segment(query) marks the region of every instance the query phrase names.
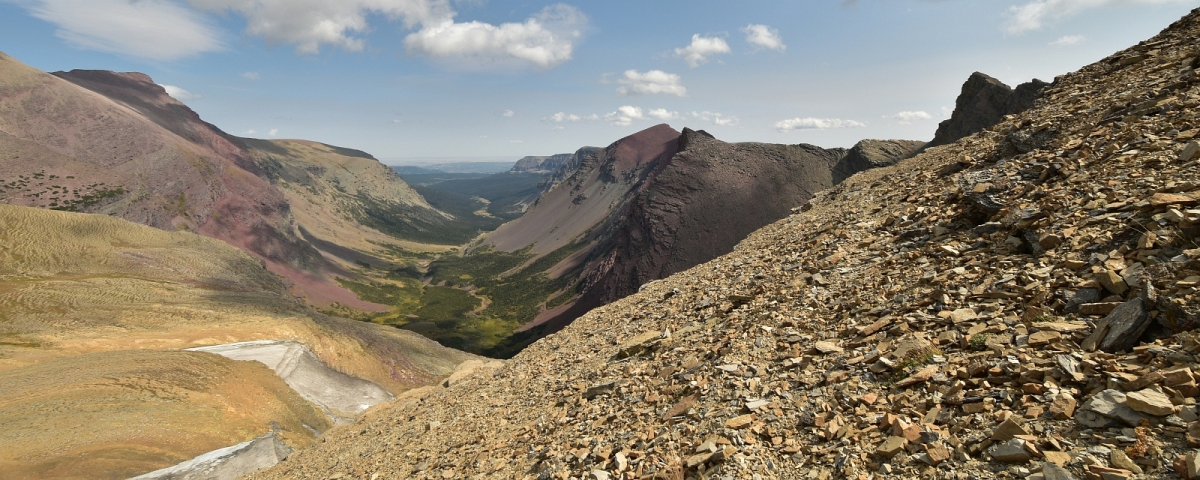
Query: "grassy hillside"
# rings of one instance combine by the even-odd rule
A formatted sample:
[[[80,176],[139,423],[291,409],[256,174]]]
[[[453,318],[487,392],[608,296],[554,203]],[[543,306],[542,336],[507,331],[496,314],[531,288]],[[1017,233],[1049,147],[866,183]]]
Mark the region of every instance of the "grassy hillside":
[[[180,232],[167,232],[109,217],[0,205],[0,385],[0,425],[0,471],[18,463],[36,476],[60,474],[66,478],[124,478],[137,469],[144,473],[219,447],[235,444],[270,431],[272,421],[282,429],[283,438],[295,448],[307,447],[315,432],[327,427],[268,371],[206,355],[177,352],[182,348],[254,340],[282,339],[303,342],[334,369],[377,383],[394,393],[432,383],[470,356],[399,329],[327,317],[310,311],[289,294],[287,286],[257,259],[218,240]],[[38,426],[18,418],[43,418],[52,413],[53,420]],[[85,451],[94,456],[83,462],[77,457]]]

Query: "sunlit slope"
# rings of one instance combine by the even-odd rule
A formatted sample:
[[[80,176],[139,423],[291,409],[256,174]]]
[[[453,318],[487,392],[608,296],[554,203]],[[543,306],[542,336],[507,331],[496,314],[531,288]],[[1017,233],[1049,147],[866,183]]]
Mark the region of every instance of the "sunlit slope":
[[[470,355],[444,348],[411,332],[317,315],[289,295],[281,279],[264,268],[262,261],[221,241],[184,232],[168,232],[110,217],[0,205],[0,427],[0,467],[10,462],[41,465],[46,476],[58,465],[101,466],[114,472],[154,470],[213,449],[238,443],[268,432],[272,421],[284,428],[283,437],[295,447],[305,447],[313,433],[297,426],[302,422],[319,431],[323,428],[300,399],[266,368],[252,367],[206,354],[178,352],[182,348],[254,340],[294,340],[308,345],[319,358],[336,370],[377,383],[393,393],[434,382]],[[70,429],[22,427],[18,420],[30,415],[54,416],[54,424],[70,425]],[[134,437],[148,439],[125,455],[116,453]],[[107,451],[105,460],[77,458],[82,451]],[[152,430],[141,421],[116,421],[124,417],[154,419]],[[136,400],[146,391],[153,392],[151,401]],[[20,457],[41,451],[36,459]]]
[[[0,374],[0,470],[5,478],[126,478],[184,461],[195,453],[218,449],[270,431],[273,421],[286,442],[305,447],[314,439],[312,430],[323,430],[331,426],[324,415],[303,399],[261,363],[232,361],[216,355],[189,352],[143,350],[96,353],[53,360]]]

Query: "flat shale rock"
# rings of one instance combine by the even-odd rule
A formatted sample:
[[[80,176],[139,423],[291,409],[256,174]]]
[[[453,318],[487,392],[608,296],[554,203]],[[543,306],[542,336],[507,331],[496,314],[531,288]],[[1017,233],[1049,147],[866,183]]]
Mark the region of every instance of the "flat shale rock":
[[[1042,89],[1035,105],[974,135],[889,166],[859,173],[742,241],[732,253],[642,287],[641,292],[592,311],[503,364],[436,389],[411,394],[324,435],[320,443],[254,478],[453,478],[584,479],[673,479],[1088,478],[1173,478],[1200,473],[1193,444],[1200,446],[1197,407],[1200,337],[1192,325],[1200,309],[1200,153],[1187,151],[1200,134],[1200,11],[1191,13],[1155,37],[1063,77]],[[972,205],[985,198],[995,210],[982,216]]]

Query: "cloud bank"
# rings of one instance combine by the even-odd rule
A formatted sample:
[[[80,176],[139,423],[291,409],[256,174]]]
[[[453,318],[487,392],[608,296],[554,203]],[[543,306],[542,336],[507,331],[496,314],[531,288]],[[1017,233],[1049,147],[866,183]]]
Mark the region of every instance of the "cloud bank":
[[[866,127],[866,124],[854,120],[832,119],[824,119],[809,117],[805,118],[795,118],[783,120],[776,123],[775,127],[778,131],[783,132],[798,130],[817,130]]]
[[[1174,3],[1183,3],[1184,0],[1035,0],[1024,4],[1010,7],[1009,12],[1009,18],[1003,28],[1006,33],[1016,35],[1043,28],[1047,23],[1061,20],[1078,14],[1090,9],[1105,7],[1151,5]]]
[[[762,24],[750,24],[742,29],[746,36],[745,38],[747,42],[758,47],[767,49],[776,50],[781,52],[786,50],[786,46],[783,42],[777,30]]]
[[[694,34],[690,45],[682,48],[676,48],[674,51],[676,56],[682,58],[690,67],[695,68],[708,62],[711,56],[718,54],[727,54],[732,51],[724,39],[717,37],[703,37],[698,34]]]
[[[84,2],[69,0],[41,0],[24,4],[33,16],[57,26],[56,35],[71,45],[80,48],[156,60],[172,60],[224,49],[219,32],[203,15],[176,3],[155,1],[91,0]]]
[[[618,83],[622,85],[617,91],[620,95],[661,94],[677,95],[681,97],[686,96],[686,89],[681,83],[681,79],[679,75],[667,73],[660,70],[651,70],[643,73],[632,69],[624,72]]]

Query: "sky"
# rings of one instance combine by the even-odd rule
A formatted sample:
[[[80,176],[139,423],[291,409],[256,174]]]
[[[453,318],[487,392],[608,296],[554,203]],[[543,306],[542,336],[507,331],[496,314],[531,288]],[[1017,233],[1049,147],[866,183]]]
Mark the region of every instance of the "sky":
[[[208,121],[233,134],[258,138],[302,138],[366,151],[387,163],[400,164],[441,159],[492,160],[572,152],[583,146],[601,146],[659,123],[705,130],[722,140],[848,147],[865,138],[931,139],[939,121],[948,118],[963,82],[978,70],[1013,86],[1037,77],[1048,81],[1153,36],[1196,6],[1194,1],[1164,0],[843,0],[812,1],[620,0],[555,2],[488,0],[0,0],[0,51],[43,71],[90,69],[144,72]]]

